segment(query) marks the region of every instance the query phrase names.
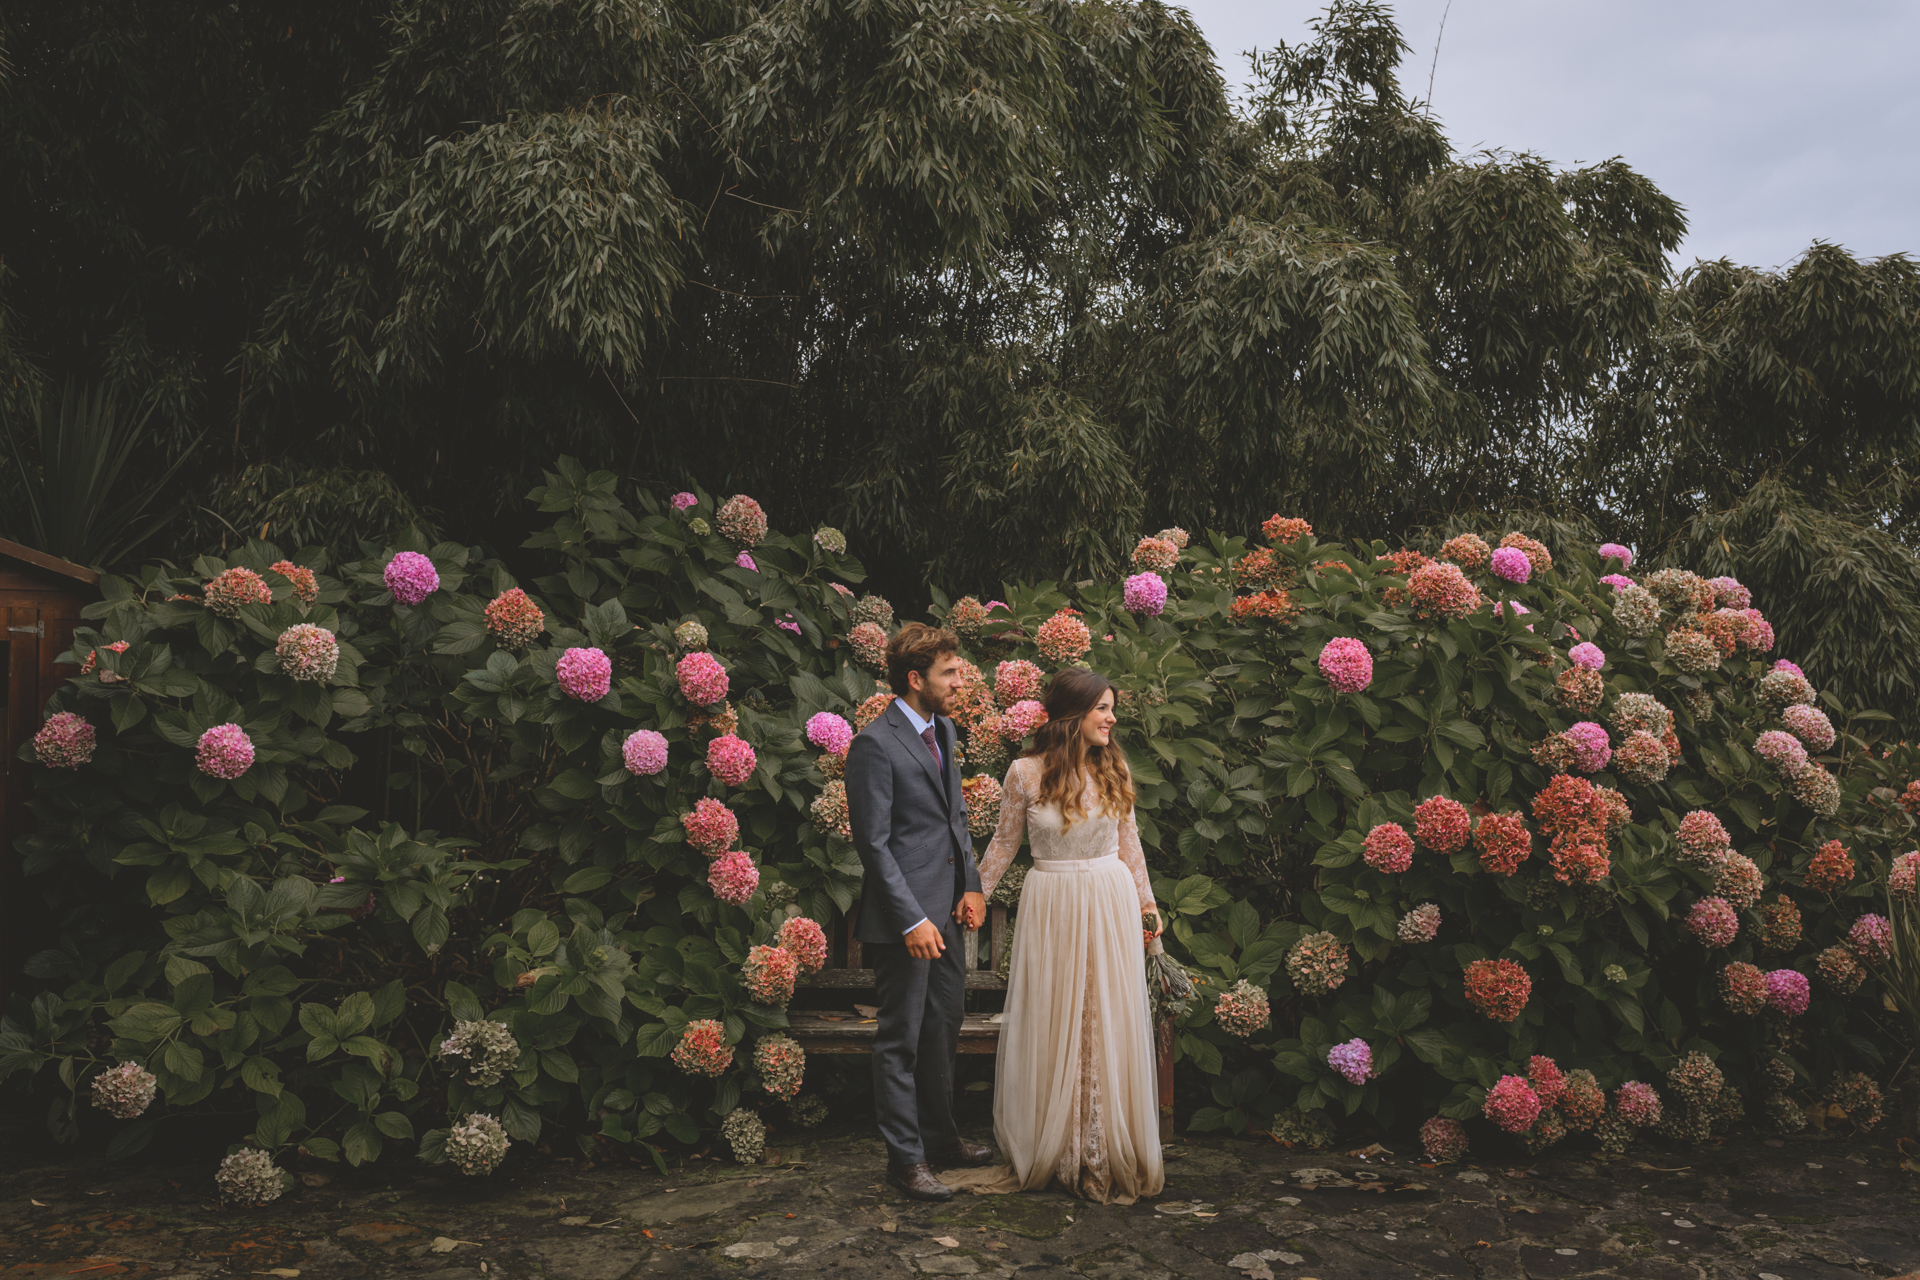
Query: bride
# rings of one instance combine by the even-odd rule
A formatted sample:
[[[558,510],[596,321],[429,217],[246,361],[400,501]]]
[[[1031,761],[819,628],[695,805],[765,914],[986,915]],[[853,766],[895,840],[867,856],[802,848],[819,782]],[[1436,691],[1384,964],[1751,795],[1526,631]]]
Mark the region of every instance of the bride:
[[[1006,773],[999,826],[980,868],[983,893],[990,895],[1020,846],[1024,832],[1032,839],[1033,867],[1022,888],[996,1071],[995,1136],[1008,1164],[986,1169],[956,1169],[940,1175],[947,1184],[984,1193],[1042,1189],[1054,1178],[1069,1192],[1089,1200],[1127,1204],[1164,1190],[1154,1058],[1142,949],[1142,918],[1151,915],[1160,928],[1133,811],[1134,791],[1123,751],[1111,742],[1115,694],[1106,678],[1070,668],[1053,676],[1043,699],[1049,719],[1035,734],[1033,746]]]

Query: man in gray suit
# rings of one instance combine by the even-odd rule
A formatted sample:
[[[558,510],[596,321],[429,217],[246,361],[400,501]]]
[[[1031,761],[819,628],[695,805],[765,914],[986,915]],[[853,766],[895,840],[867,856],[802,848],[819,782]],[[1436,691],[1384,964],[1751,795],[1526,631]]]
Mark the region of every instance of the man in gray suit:
[[[960,931],[977,929],[986,916],[960,785],[954,724],[942,714],[959,675],[958,640],[952,631],[910,621],[890,642],[887,653],[888,676],[897,699],[850,744],[845,774],[853,839],[865,872],[854,926],[875,971],[879,1008],[872,1063],[875,1108],[889,1157],[887,1180],[916,1200],[947,1200],[954,1194],[934,1176],[933,1167],[980,1166],[992,1158],[990,1149],[961,1140],[952,1113],[953,1080],[966,985]]]

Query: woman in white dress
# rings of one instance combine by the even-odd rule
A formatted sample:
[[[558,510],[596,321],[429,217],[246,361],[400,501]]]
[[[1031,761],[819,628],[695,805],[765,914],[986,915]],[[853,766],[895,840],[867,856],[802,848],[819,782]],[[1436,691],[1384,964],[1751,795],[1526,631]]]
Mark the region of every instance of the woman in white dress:
[[[1126,1204],[1161,1193],[1164,1186],[1154,1049],[1144,971],[1143,917],[1160,926],[1133,811],[1134,792],[1124,753],[1112,743],[1114,693],[1107,679],[1073,668],[1054,676],[1043,699],[1050,720],[1035,734],[1033,748],[1010,766],[1004,785],[1000,823],[980,868],[983,893],[991,894],[1027,834],[1034,864],[1022,887],[996,1071],[995,1136],[1008,1163],[994,1168],[953,1170],[940,1175],[947,1184],[984,1193],[1042,1189],[1052,1181],[1085,1200]]]

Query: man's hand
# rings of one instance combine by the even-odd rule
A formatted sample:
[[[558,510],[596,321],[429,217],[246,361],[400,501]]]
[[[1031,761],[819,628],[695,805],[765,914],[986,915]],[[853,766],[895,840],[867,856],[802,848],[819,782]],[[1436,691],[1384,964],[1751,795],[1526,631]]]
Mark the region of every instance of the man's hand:
[[[944,940],[939,929],[932,925],[930,921],[924,921],[906,935],[905,944],[910,956],[921,959],[936,959],[944,952]]]
[[[984,923],[987,913],[984,896],[977,892],[968,892],[963,895],[954,912],[954,919],[970,932],[976,930]]]

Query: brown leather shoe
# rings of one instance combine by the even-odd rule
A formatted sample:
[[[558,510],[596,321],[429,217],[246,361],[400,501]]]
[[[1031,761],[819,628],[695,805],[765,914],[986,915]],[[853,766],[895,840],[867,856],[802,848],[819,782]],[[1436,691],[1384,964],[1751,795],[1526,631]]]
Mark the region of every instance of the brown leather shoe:
[[[969,1143],[960,1138],[954,1147],[928,1153],[929,1163],[936,1168],[981,1167],[992,1162],[994,1154],[989,1146]]]
[[[901,1191],[910,1199],[933,1202],[942,1202],[952,1200],[954,1191],[938,1180],[927,1163],[923,1161],[907,1166],[890,1165],[886,1175],[886,1181]]]

